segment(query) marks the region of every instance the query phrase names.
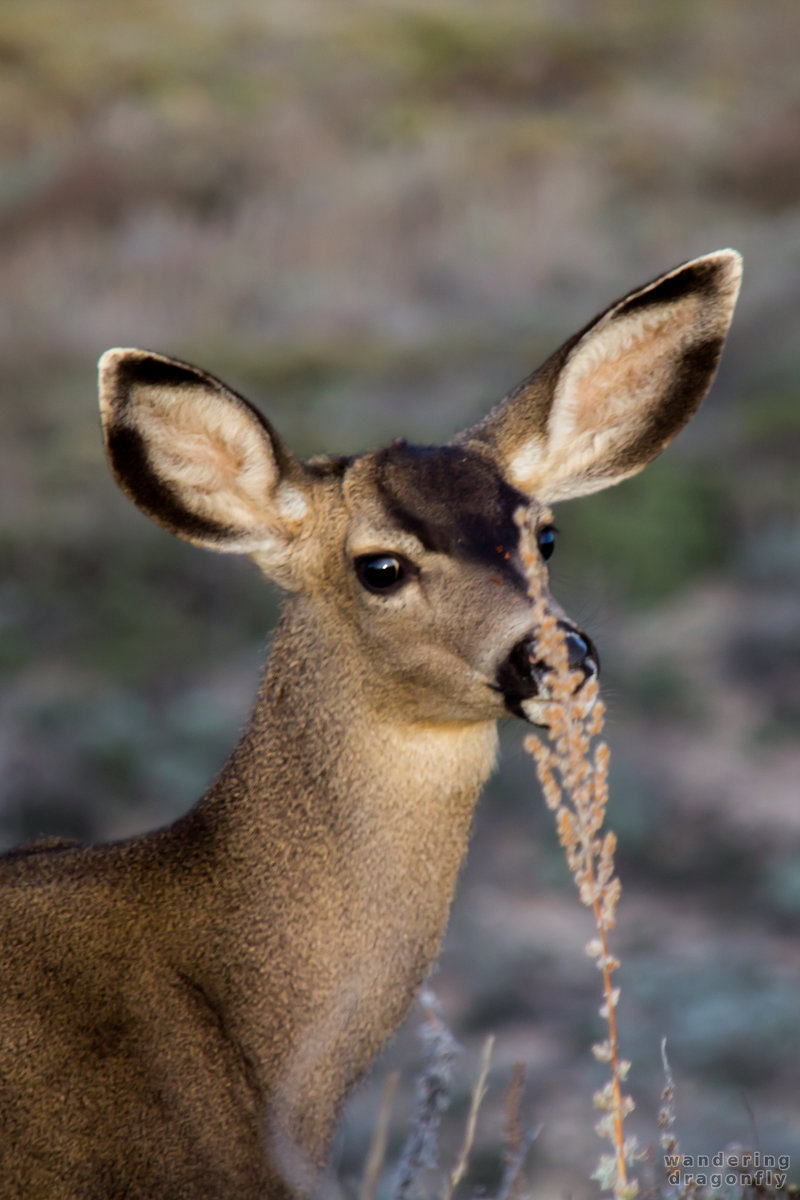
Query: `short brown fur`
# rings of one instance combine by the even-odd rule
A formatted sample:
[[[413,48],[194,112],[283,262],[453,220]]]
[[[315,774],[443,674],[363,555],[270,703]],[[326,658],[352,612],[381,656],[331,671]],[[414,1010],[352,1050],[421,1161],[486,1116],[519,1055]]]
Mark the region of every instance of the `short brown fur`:
[[[608,309],[482,423],[439,450],[396,444],[374,454],[300,464],[252,407],[205,372],[145,351],[109,351],[101,361],[101,404],[111,465],[121,486],[154,520],[198,545],[247,554],[288,592],[252,718],[218,778],[190,813],[166,828],[124,842],[86,847],[51,840],[0,860],[0,1007],[0,1178],[3,1197],[37,1200],[285,1198],[317,1191],[342,1102],[404,1015],[439,949],[478,794],[495,760],[497,718],[512,710],[536,721],[547,693],[547,680],[527,667],[532,617],[517,552],[516,509],[526,504],[532,528],[546,529],[548,500],[595,490],[639,470],[687,421],[710,384],[738,287],[739,257],[727,250],[677,269]],[[564,619],[578,667],[595,672],[591,643]],[[402,572],[396,584],[372,586],[389,559]],[[602,415],[587,399],[595,359]],[[605,373],[621,381],[611,400],[599,382]],[[570,379],[585,377],[579,405],[573,404]],[[652,375],[653,337],[658,341],[658,377]]]

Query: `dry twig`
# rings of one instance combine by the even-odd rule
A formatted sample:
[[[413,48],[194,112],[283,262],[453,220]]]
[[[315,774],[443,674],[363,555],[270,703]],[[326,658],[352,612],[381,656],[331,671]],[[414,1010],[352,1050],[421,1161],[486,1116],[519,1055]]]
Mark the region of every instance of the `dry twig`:
[[[426,1014],[426,1022],[419,1028],[427,1060],[417,1080],[417,1093],[412,1128],[401,1155],[392,1196],[394,1200],[407,1200],[422,1169],[436,1167],[438,1155],[438,1130],[442,1115],[450,1103],[450,1084],[458,1046],[441,1015],[436,997],[430,988],[426,987],[420,992],[420,1002]]]
[[[393,1104],[400,1078],[400,1071],[394,1071],[387,1076],[383,1091],[380,1109],[371,1141],[358,1200],[373,1200],[376,1194],[381,1172],[385,1159],[389,1128]]]
[[[456,1188],[465,1174],[476,1131],[478,1112],[486,1091],[486,1082],[495,1040],[494,1035],[489,1035],[484,1043],[479,1073],[472,1094],[463,1142],[457,1160],[442,1194],[442,1200],[451,1200]]]

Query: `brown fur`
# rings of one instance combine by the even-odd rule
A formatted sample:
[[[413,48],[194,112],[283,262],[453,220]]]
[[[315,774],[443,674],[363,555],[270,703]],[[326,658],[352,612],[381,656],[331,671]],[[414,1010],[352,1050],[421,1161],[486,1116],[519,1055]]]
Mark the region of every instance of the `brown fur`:
[[[357,458],[298,463],[252,407],[203,371],[142,351],[111,351],[101,363],[101,401],[111,467],[135,502],[174,533],[211,548],[248,553],[289,591],[248,729],[209,791],[188,815],[167,828],[118,844],[86,847],[54,841],[10,853],[0,863],[0,1006],[0,1177],[3,1197],[50,1200],[286,1197],[315,1191],[343,1100],[404,1015],[439,948],[478,795],[495,759],[497,718],[508,710],[498,679],[531,629],[530,607],[517,553],[516,508],[525,503],[534,527],[551,518],[529,491],[535,476],[545,499],[592,490],[638,470],[676,432],[701,400],[717,359],[697,349],[723,336],[732,310],[739,259],[725,251],[671,273],[611,308],[483,423],[446,448],[418,448],[401,443]],[[386,595],[368,592],[353,565],[364,554],[397,554],[409,568],[404,584]],[[539,701],[533,693],[520,710],[535,718]]]

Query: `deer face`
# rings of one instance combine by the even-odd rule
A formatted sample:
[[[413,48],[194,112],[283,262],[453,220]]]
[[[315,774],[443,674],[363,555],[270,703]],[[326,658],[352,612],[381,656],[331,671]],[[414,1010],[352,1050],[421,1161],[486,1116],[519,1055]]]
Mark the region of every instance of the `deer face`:
[[[741,260],[730,250],[685,264],[618,301],[567,343],[481,422],[443,447],[416,447],[401,441],[357,458],[298,461],[253,406],[197,368],[140,350],[110,350],[101,361],[101,406],[110,460],[119,483],[142,509],[177,535],[212,549],[250,554],[266,574],[297,594],[337,633],[377,710],[400,712],[409,720],[434,722],[485,721],[510,712],[537,722],[547,695],[547,675],[534,659],[531,604],[519,556],[519,531],[514,516],[522,507],[544,558],[552,548],[552,517],[547,504],[602,489],[636,473],[662,450],[698,407],[713,378],[738,291]],[[566,632],[571,664],[588,678],[597,671],[597,657],[588,638],[556,610]]]
[[[551,511],[509,483],[492,454],[479,444],[420,447],[401,442],[355,460],[344,472],[341,493],[347,516],[339,573],[333,595],[340,598],[340,620],[349,624],[370,667],[372,689],[388,703],[418,720],[450,721],[492,719],[510,713],[536,720],[539,699],[547,692],[544,674],[531,660],[533,630],[528,585],[520,560],[517,515],[523,509],[537,534],[543,558],[552,552],[554,536]],[[565,621],[578,664],[589,674],[597,670],[587,638]]]

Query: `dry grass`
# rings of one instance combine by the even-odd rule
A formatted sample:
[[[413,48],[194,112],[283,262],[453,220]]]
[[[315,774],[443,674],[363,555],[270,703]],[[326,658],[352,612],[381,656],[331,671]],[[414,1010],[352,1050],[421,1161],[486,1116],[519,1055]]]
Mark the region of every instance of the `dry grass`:
[[[484,1043],[477,1075],[471,1091],[461,1142],[451,1167],[441,1170],[440,1123],[452,1100],[455,1065],[460,1049],[444,1019],[438,1001],[430,986],[426,984],[419,996],[425,1019],[419,1030],[424,1052],[424,1064],[416,1079],[416,1097],[410,1128],[395,1168],[387,1167],[386,1156],[391,1109],[398,1082],[397,1072],[388,1076],[359,1192],[360,1200],[372,1200],[381,1193],[393,1200],[417,1200],[421,1197],[433,1197],[437,1200],[452,1200],[468,1179],[481,1105],[486,1095],[495,1039],[491,1034]],[[497,1200],[519,1200],[524,1188],[523,1170],[528,1153],[536,1137],[536,1130],[525,1128],[520,1114],[526,1072],[522,1064],[516,1064],[506,1090],[504,1143],[500,1180],[495,1195]],[[385,1182],[384,1191],[380,1192],[381,1179]]]
[[[535,659],[549,670],[549,699],[545,712],[549,741],[531,734],[525,745],[534,758],[547,805],[555,815],[558,836],[581,900],[593,913],[597,934],[585,947],[601,974],[604,1000],[599,1013],[608,1025],[608,1037],[591,1048],[596,1059],[610,1066],[610,1080],[594,1095],[594,1104],[604,1114],[595,1127],[598,1135],[611,1141],[614,1154],[602,1156],[593,1177],[618,1200],[633,1200],[639,1185],[628,1177],[628,1168],[638,1150],[635,1138],[625,1138],[624,1119],[633,1109],[633,1100],[621,1090],[631,1064],[620,1056],[617,1020],[618,989],[611,979],[620,962],[609,952],[608,933],[613,929],[621,887],[614,868],[615,833],[603,830],[608,799],[608,746],[604,743],[594,744],[603,727],[604,706],[599,697],[597,676],[586,680],[582,672],[570,670],[565,636],[547,602],[547,581],[542,560],[535,547],[535,539],[525,526],[524,514],[519,518],[522,557],[528,578],[536,637]]]

